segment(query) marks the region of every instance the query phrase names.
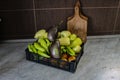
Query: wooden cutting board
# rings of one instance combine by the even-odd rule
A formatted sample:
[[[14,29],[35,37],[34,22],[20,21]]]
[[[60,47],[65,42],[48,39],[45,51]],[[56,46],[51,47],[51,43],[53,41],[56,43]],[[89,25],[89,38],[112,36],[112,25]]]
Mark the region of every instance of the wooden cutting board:
[[[82,15],[80,11],[79,12],[80,8],[80,1],[78,0],[75,5],[74,10],[74,15],[72,17],[68,17],[67,25],[67,29],[72,33],[74,33],[81,38],[84,43],[86,42],[87,32],[87,24],[88,18]]]

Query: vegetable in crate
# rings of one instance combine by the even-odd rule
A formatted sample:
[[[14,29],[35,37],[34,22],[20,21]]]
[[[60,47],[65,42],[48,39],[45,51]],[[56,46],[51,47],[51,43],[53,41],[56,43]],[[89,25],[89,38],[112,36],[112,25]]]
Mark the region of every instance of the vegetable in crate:
[[[48,33],[47,33],[45,29],[42,29],[37,32],[35,34],[34,38],[38,39],[41,38],[47,38]]]
[[[71,62],[71,61],[75,61],[76,59],[76,57],[74,56],[69,56],[65,53],[64,53],[61,58],[61,60]]]
[[[61,58],[61,60],[66,61],[67,61],[68,57],[69,56],[65,53],[64,53]]]
[[[34,43],[34,47],[38,50],[42,52],[46,52],[46,51],[39,43],[35,42]]]
[[[47,48],[49,48],[45,40],[46,39],[41,38],[39,40],[38,38],[38,43],[45,49],[48,54],[49,54],[49,49]]]
[[[60,45],[59,41],[56,41],[54,44],[53,42],[50,48],[50,53],[53,58],[60,58]]]
[[[77,38],[76,34],[71,34],[70,37],[70,41],[72,41],[76,39]]]
[[[46,55],[45,49],[40,46],[39,43],[35,42],[34,43],[33,45],[31,44],[28,45],[28,49],[29,51],[37,54],[43,57],[50,58],[50,57],[47,53]]]
[[[67,30],[65,31],[59,32],[58,35],[58,39],[60,42],[61,49],[61,53],[62,55],[61,60],[67,61],[70,62],[76,60],[76,53],[79,53],[81,49],[82,40],[78,37],[77,36],[76,34],[72,34],[68,31]],[[63,57],[64,55],[68,55],[68,57],[67,58]]]
[[[72,34],[68,31],[66,30],[64,31],[63,31],[60,33],[61,37],[68,37]]]
[[[28,44],[28,49],[30,52],[34,52],[33,51],[31,47],[31,44]]]
[[[49,38],[45,38],[46,43],[48,47],[52,44],[51,43],[48,39]]]
[[[68,46],[67,47],[67,53],[72,56],[75,56],[75,52]]]
[[[76,57],[74,56],[70,56],[68,59],[69,62],[77,60],[76,59]]]
[[[82,40],[81,39],[77,37],[70,45],[70,47],[74,47],[78,45],[81,45],[82,44]]]
[[[30,52],[37,53],[42,56],[48,58],[50,58],[49,54],[50,56],[50,53],[53,58],[61,58],[61,53],[64,54],[62,53],[67,53],[67,55],[74,57],[69,59],[69,56],[67,59],[63,58],[62,59],[66,61],[70,61],[69,62],[74,60],[76,58],[74,58],[76,55],[76,53],[79,53],[81,49],[80,45],[82,44],[82,40],[78,37],[77,36],[76,34],[71,34],[69,31],[65,30],[61,32],[58,33],[57,31],[58,31],[57,27],[53,27],[52,30],[51,28],[47,34],[46,30],[42,29],[37,32],[34,37],[38,39],[36,43],[35,41],[34,44],[28,45],[28,48]],[[55,41],[57,36],[58,36],[58,37],[57,41]],[[60,26],[60,25],[62,22],[58,25],[56,26]],[[52,42],[52,46],[51,44]],[[50,52],[49,51],[50,48]]]
[[[41,50],[38,50],[38,54],[43,57],[50,58],[50,56],[45,53],[40,51]]]
[[[49,28],[48,35],[48,39],[51,41],[55,41],[56,37],[57,39],[58,28],[63,22],[62,20],[57,26],[53,26],[50,30]]]
[[[81,47],[82,46],[78,45],[72,48],[75,53],[79,53],[81,49]]]
[[[66,47],[64,46],[60,46],[61,50],[61,53],[66,53]]]
[[[57,34],[56,36],[58,29],[57,31],[57,27],[55,27],[51,28],[48,32],[48,39],[51,41],[55,41],[55,40],[57,36]]]
[[[35,47],[31,44],[28,44],[28,49],[30,52],[37,53],[37,51]]]
[[[67,45],[65,46],[70,45],[70,39],[67,37],[63,37],[58,39],[60,41],[60,45]]]

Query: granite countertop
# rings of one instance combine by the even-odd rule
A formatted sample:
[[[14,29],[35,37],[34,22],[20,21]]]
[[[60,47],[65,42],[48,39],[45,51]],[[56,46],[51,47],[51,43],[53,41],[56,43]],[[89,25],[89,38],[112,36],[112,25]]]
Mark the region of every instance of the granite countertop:
[[[65,71],[40,64],[36,63],[26,60],[25,55],[25,48],[26,48],[28,43],[31,43],[29,42],[21,42],[1,43],[0,46],[0,80],[120,80],[120,37],[113,37],[115,38],[104,39],[106,38],[98,39],[88,39],[87,43],[85,45],[84,53],[78,65],[77,69],[75,73],[72,73]]]

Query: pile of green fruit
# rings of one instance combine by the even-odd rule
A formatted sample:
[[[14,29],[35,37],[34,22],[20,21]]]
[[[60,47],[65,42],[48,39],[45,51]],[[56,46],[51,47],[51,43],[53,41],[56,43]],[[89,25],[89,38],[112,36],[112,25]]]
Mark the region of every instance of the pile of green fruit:
[[[28,49],[30,53],[31,52],[39,55],[46,58],[58,58],[63,60],[68,61],[70,62],[75,60],[78,53],[80,52],[81,48],[82,41],[79,37],[78,38],[76,34],[72,34],[72,33],[66,30],[59,32],[57,31],[57,27],[55,27],[51,28],[48,32],[44,29],[42,29],[37,32],[36,33],[34,37],[35,38],[38,40],[33,43],[28,45]]]

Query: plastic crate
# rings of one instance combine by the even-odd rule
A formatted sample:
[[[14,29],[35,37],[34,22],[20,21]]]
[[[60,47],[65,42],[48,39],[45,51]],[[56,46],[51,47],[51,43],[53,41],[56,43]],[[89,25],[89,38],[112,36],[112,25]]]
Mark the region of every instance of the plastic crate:
[[[83,53],[84,47],[84,46],[83,44],[80,52],[79,54],[78,52],[78,54],[75,61],[70,62],[64,61],[60,59],[50,58],[41,57],[40,55],[33,53],[29,52],[28,48],[25,50],[26,54],[26,59],[34,62],[46,65],[50,66],[64,70],[74,73],[76,71],[78,63],[80,59],[84,52]]]

